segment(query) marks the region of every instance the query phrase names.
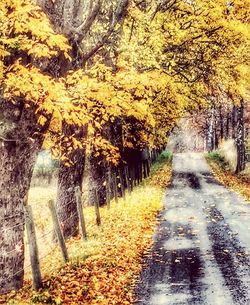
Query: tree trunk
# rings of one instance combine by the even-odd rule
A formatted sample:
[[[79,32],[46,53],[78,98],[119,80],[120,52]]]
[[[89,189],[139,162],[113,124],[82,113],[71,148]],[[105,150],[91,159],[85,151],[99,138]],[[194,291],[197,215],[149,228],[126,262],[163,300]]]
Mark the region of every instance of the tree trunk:
[[[143,177],[146,178],[149,176],[150,170],[149,161],[150,157],[149,148],[147,147],[143,149],[142,154],[143,171]]]
[[[222,108],[220,105],[219,112],[220,128],[220,140],[222,141],[224,138],[224,120],[223,115]]]
[[[78,234],[78,224],[79,220],[77,212],[77,203],[75,195],[75,189],[78,185],[81,189],[82,183],[84,170],[85,154],[85,147],[82,148],[74,149],[73,148],[73,152],[69,154],[69,162],[71,162],[71,166],[67,166],[65,162],[61,161],[58,176],[58,188],[57,195],[56,208],[58,215],[59,221],[61,225],[64,236],[65,239],[69,238]],[[71,126],[65,123],[64,122],[63,128],[63,132],[65,136],[72,136],[73,132],[79,141],[80,141],[86,137],[87,126],[78,129],[73,125]]]
[[[215,127],[214,134],[214,149],[217,149],[219,145],[219,140],[217,132],[217,130]]]
[[[227,140],[229,137],[230,123],[231,118],[230,113],[227,113],[226,124],[226,136],[225,134]]]
[[[244,106],[243,101],[242,99],[239,107],[237,107],[237,118],[236,131],[236,135],[235,142],[237,150],[237,158],[236,173],[238,173],[245,169],[245,144],[244,125]]]
[[[232,116],[231,120],[232,128],[232,138],[235,139],[236,137],[236,128],[237,122],[236,118],[237,110],[235,105],[234,104],[232,111]]]
[[[82,185],[83,174],[84,168],[84,154],[83,150],[78,149],[73,153],[72,160],[75,163],[71,166],[65,166],[65,163],[61,162],[59,170],[58,181],[58,188],[57,195],[56,208],[58,215],[59,221],[61,225],[64,237],[66,239],[77,235],[79,230],[78,225],[79,220],[77,210],[77,203],[75,195],[75,188]]]
[[[48,16],[56,31],[63,34],[67,37],[72,48],[71,53],[72,61],[60,62],[58,71],[55,75],[54,70],[54,64],[47,67],[48,72],[54,76],[62,76],[71,69],[83,68],[84,64],[87,60],[101,49],[113,32],[116,32],[115,26],[124,19],[128,2],[127,0],[123,0],[117,1],[116,5],[112,6],[106,8],[105,3],[101,1],[95,1],[85,0],[87,1],[71,0],[47,1],[35,0],[41,6]],[[77,233],[78,216],[74,216],[77,212],[74,191],[75,187],[81,185],[83,176],[83,169],[84,151],[79,150],[75,153],[73,153],[73,166],[67,167],[62,163],[59,170],[59,181],[57,201],[57,212],[66,238]],[[97,182],[93,181],[95,185],[98,185],[98,192],[101,205],[105,199],[104,188],[101,184],[103,181],[102,173],[102,169],[99,164],[95,164],[95,159],[90,160],[93,174],[92,177],[97,177]],[[104,13],[113,18],[113,22],[110,24],[109,18],[102,21],[107,22],[107,31],[101,30],[100,39],[93,40],[90,34],[93,26],[95,27],[96,19],[101,18]],[[77,131],[72,126],[65,132],[69,137],[73,137]],[[72,159],[71,153],[70,159]]]
[[[0,232],[0,294],[21,288],[23,284],[24,268],[24,224],[25,220],[24,209],[24,205],[27,201],[27,197],[33,170],[37,155],[41,147],[43,139],[41,130],[37,128],[36,119],[34,116],[34,109],[19,109],[13,105],[8,105],[8,103],[0,100],[0,111],[3,118],[1,118],[7,130],[0,132],[0,207],[1,211],[0,216],[1,225]],[[18,117],[15,117],[15,113],[19,113]]]
[[[106,203],[107,198],[106,197],[106,188],[105,184],[107,175],[107,170],[105,165],[104,164],[104,160],[100,160],[102,159],[94,156],[90,156],[90,181],[89,198],[89,202],[92,206],[95,202],[95,199],[96,195],[94,194],[97,194],[99,202],[99,205],[102,206]]]
[[[215,143],[214,134],[215,124],[214,109],[211,110],[211,115],[209,125],[207,136],[207,147],[209,152],[213,151],[215,147]]]

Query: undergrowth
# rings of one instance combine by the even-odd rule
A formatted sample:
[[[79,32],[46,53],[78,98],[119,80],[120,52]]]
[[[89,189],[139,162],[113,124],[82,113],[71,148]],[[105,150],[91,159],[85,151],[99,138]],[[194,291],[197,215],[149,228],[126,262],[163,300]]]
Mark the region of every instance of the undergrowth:
[[[212,152],[207,154],[206,158],[211,168],[214,175],[222,184],[243,196],[246,200],[250,201],[250,174],[245,175],[241,174],[235,174],[231,172],[227,163],[223,157],[217,152]]]
[[[228,166],[227,162],[226,162],[224,157],[217,151],[212,151],[207,154],[207,158],[209,161],[213,161],[214,162],[224,169],[228,168]]]
[[[172,156],[173,158],[172,152],[165,150],[167,151],[163,151],[158,157],[156,161],[152,166],[151,169],[151,173],[153,174],[160,169],[162,169],[163,165],[168,164],[170,164],[172,161]]]
[[[31,290],[29,281],[21,291],[9,294],[5,300],[8,305],[47,304],[94,305],[110,305],[115,304],[126,305],[133,304],[133,291],[139,276],[142,265],[143,258],[149,254],[152,244],[152,238],[157,222],[157,215],[162,206],[162,198],[171,176],[171,154],[164,152],[158,159],[149,178],[142,185],[135,188],[131,195],[127,194],[126,199],[120,199],[118,204],[112,203],[110,209],[101,208],[102,224],[101,228],[95,225],[95,218],[94,209],[90,207],[83,209],[87,222],[88,241],[84,242],[79,237],[71,239],[67,244],[71,261],[62,267],[60,261],[60,254],[58,250],[53,251],[50,256],[46,257],[45,269],[51,270],[50,274],[46,273],[43,277],[44,288],[37,292]]]

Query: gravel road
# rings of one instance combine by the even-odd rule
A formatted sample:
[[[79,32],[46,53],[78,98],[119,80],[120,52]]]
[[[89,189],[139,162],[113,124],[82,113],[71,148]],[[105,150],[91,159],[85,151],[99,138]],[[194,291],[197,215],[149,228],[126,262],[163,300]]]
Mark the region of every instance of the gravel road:
[[[230,191],[215,180],[202,154],[192,153],[183,153],[174,155],[173,164],[173,179],[164,199],[164,208],[160,216],[160,223],[154,238],[154,244],[152,255],[145,263],[145,267],[141,275],[140,283],[136,289],[137,297],[136,305],[225,305],[235,304],[240,305],[250,305],[250,206],[238,195]]]

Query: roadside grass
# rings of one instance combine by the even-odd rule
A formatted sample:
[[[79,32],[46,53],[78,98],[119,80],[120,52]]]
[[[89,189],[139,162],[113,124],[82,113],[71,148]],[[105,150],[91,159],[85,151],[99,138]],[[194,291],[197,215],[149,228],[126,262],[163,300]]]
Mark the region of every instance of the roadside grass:
[[[212,161],[214,162],[224,169],[226,169],[227,165],[227,164],[224,157],[217,151],[212,151],[207,154],[207,159]]]
[[[151,174],[155,174],[153,173],[157,171],[157,170],[162,169],[163,165],[167,163],[171,163],[172,162],[173,154],[169,151],[165,150],[167,151],[163,151],[158,157],[155,163],[152,165],[151,170]]]
[[[157,223],[157,216],[162,206],[162,199],[171,177],[171,154],[164,152],[154,165],[150,177],[141,185],[136,187],[131,195],[127,194],[125,199],[120,199],[116,205],[113,201],[109,210],[105,207],[101,208],[102,225],[98,228],[95,223],[95,213],[92,207],[84,208],[87,226],[88,240],[84,242],[78,237],[70,239],[67,244],[71,261],[64,266],[57,247],[41,261],[44,288],[37,292],[30,290],[30,280],[26,280],[25,287],[19,291],[10,293],[5,299],[5,304],[12,305],[45,304],[98,305],[108,305],[117,304],[126,305],[133,304],[133,290],[139,276],[145,256],[149,255],[153,241],[152,237]],[[48,199],[55,196],[55,190],[40,193],[40,199],[35,191],[30,193],[30,202],[33,206],[34,214],[45,213],[43,209]],[[51,226],[49,219],[45,225]],[[28,272],[26,278],[31,277]]]
[[[238,174],[235,174],[231,172],[227,163],[223,157],[217,152],[215,151],[216,152],[207,153],[206,158],[211,168],[213,173],[218,180],[220,182],[227,187],[238,193],[243,196],[246,200],[250,201],[250,170],[248,169],[242,173]]]

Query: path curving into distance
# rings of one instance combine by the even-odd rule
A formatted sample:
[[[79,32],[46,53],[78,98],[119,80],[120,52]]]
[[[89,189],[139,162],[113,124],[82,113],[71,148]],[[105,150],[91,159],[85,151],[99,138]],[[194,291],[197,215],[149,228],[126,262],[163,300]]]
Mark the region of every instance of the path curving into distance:
[[[137,300],[136,305],[250,305],[250,206],[239,196],[218,183],[213,176],[202,154],[194,153],[184,153],[174,155],[173,162],[173,179],[164,199],[164,209],[160,216],[160,223],[154,238],[153,254],[146,263],[136,290]]]

